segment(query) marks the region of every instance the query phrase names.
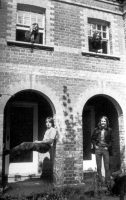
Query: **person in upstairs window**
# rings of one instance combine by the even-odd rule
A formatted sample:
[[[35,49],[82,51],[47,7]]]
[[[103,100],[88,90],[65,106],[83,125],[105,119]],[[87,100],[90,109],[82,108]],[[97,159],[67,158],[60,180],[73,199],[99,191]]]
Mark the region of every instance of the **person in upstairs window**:
[[[102,157],[103,157],[104,164],[105,170],[105,181],[108,188],[109,190],[110,184],[110,177],[109,160],[109,156],[112,155],[112,130],[109,126],[109,122],[107,117],[106,116],[102,116],[99,121],[98,126],[99,127],[96,127],[92,135],[92,136],[91,140],[96,157],[97,171],[98,175],[98,179],[101,184],[102,182],[102,175],[101,171]]]
[[[46,120],[46,125],[47,129],[44,136],[43,140],[41,141],[35,140],[37,141],[31,142],[24,142],[9,150],[7,149],[4,150],[4,155],[11,154],[12,156],[16,156],[26,151],[36,151],[40,153],[45,153],[49,151],[52,146],[54,141],[56,138],[56,129],[54,127],[54,121],[52,117],[48,117]]]

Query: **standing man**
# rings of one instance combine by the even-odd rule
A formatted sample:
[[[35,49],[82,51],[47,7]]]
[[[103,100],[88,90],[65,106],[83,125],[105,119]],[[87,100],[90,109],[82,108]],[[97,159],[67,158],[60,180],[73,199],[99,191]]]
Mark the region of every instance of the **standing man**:
[[[31,142],[24,142],[9,150],[7,149],[4,150],[4,155],[11,154],[13,156],[18,155],[23,152],[28,151],[36,151],[40,153],[45,153],[50,150],[50,149],[53,145],[53,143],[56,138],[56,129],[54,127],[54,121],[52,117],[48,117],[47,119],[46,117],[46,125],[47,129],[44,136],[44,137],[42,141],[35,140],[37,141]]]
[[[105,181],[108,188],[109,190],[110,184],[110,176],[109,161],[109,157],[112,153],[112,130],[109,126],[109,122],[107,117],[106,116],[102,116],[99,121],[98,126],[99,127],[96,127],[93,133],[91,140],[96,157],[97,171],[98,175],[98,179],[101,184],[102,182],[102,172],[101,174],[102,157],[103,157],[104,164],[105,170]]]

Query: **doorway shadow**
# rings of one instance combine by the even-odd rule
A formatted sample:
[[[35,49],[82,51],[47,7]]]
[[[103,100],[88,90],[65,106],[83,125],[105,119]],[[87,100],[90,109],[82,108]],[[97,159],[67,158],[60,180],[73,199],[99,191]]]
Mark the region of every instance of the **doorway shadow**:
[[[47,157],[45,157],[42,164],[42,172],[40,178],[45,182],[53,182],[53,168],[52,164],[51,159],[50,159]]]
[[[56,140],[55,138],[53,145],[49,151],[49,157],[45,157],[41,163],[40,161],[39,169],[40,167],[41,174],[40,179],[44,181],[44,182],[48,182],[50,183],[55,182],[55,179],[53,171],[54,171],[55,153],[56,155]]]

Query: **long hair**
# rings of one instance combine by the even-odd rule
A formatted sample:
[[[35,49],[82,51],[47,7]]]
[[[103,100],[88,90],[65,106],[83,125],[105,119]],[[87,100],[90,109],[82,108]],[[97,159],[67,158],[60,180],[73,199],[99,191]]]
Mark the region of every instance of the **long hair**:
[[[98,123],[98,127],[101,128],[101,120],[104,118],[106,121],[106,128],[109,128],[109,121],[107,117],[108,116],[103,116],[101,117],[100,118]]]
[[[49,121],[52,125],[53,128],[54,126],[54,121],[53,117],[48,117],[46,118],[46,122]]]

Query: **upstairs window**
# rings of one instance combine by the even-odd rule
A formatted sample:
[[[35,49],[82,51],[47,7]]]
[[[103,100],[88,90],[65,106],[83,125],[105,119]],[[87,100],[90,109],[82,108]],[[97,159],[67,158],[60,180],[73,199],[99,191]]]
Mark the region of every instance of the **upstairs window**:
[[[35,38],[34,42],[40,44],[44,44],[45,42],[45,10],[34,6],[25,5],[21,4],[18,4],[17,15],[16,32],[16,41],[17,41],[31,42],[31,37],[30,39],[32,26],[33,24],[37,24],[38,26],[38,32],[36,37]]]
[[[107,22],[100,20],[90,19],[88,22],[88,37],[89,51],[91,52],[95,52],[99,53],[108,54],[109,52],[109,26]]]

